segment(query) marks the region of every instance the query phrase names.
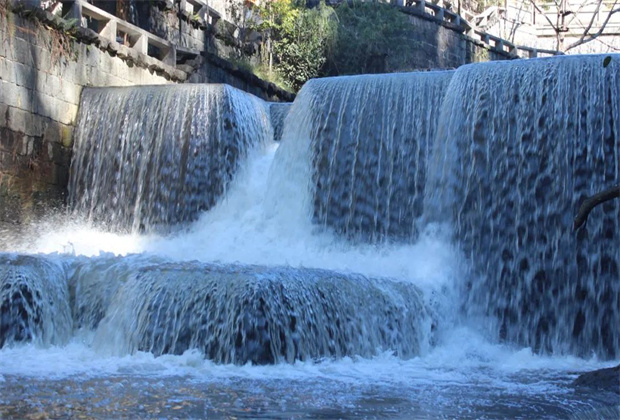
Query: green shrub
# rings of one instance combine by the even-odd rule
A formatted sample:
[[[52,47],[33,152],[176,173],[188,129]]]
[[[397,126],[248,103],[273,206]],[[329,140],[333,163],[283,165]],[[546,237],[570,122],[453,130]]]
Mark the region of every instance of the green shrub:
[[[410,70],[414,51],[413,32],[413,27],[407,16],[394,7],[384,3],[374,2],[353,2],[343,4],[336,9],[338,24],[337,32],[334,44],[328,55],[326,73],[336,75],[388,72]]]

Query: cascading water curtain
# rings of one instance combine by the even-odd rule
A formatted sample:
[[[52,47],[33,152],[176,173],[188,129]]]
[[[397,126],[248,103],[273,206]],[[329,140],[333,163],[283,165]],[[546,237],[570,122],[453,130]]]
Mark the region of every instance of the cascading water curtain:
[[[422,213],[428,145],[435,136],[436,125],[442,101],[453,71],[340,77],[334,78],[314,79],[305,84],[296,100],[286,125],[281,148],[283,153],[311,160],[310,176],[311,204],[314,222],[349,238],[369,242],[392,240],[411,241],[419,232],[418,219]],[[297,154],[290,151],[294,148],[308,150]]]
[[[224,193],[240,164],[246,157],[250,148],[265,142],[273,137],[268,111],[262,100],[226,85],[186,85],[125,88],[85,89],[83,93],[69,187],[69,203],[75,212],[110,228],[137,231],[195,220],[199,212],[210,209]]]
[[[610,201],[593,211],[584,228],[574,232],[572,222],[580,203],[588,196],[617,184],[620,180],[620,56],[614,55],[610,65],[604,66],[604,56],[561,57],[464,66],[456,71],[445,100],[433,154],[429,163],[428,214],[453,221],[456,238],[471,261],[473,273],[466,305],[468,313],[492,315],[494,332],[502,339],[533,347],[536,351],[616,358],[620,356],[620,269],[620,200]]]

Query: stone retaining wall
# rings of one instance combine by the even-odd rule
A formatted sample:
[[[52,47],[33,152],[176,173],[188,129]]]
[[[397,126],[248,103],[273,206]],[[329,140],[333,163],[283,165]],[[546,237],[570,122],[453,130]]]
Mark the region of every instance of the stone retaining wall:
[[[0,224],[19,225],[36,219],[51,207],[63,208],[70,165],[73,132],[76,122],[81,91],[84,86],[102,87],[165,84],[185,81],[189,72],[202,67],[204,71],[193,79],[198,82],[227,83],[269,100],[292,100],[294,96],[217,57],[199,57],[192,65],[181,66],[185,71],[173,67],[112,41],[107,41],[89,29],[71,28],[71,37],[61,30],[49,29],[53,27],[61,28],[68,22],[41,11],[28,18],[6,11],[0,6]]]
[[[444,21],[439,21],[426,14],[419,13],[414,7],[403,7],[402,11],[407,14],[413,27],[415,36],[413,41],[416,45],[415,53],[413,61],[416,69],[441,69],[456,68],[462,65],[482,61],[513,59],[517,57],[506,52],[495,49],[481,42],[478,42],[464,34],[463,28]]]
[[[62,206],[64,199],[69,172],[73,132],[76,122],[82,86],[121,86],[171,83],[165,77],[126,62],[96,47],[72,40],[56,31],[46,29],[41,22],[23,18],[13,13],[3,13],[0,17],[0,223],[23,224],[45,211],[47,207]]]

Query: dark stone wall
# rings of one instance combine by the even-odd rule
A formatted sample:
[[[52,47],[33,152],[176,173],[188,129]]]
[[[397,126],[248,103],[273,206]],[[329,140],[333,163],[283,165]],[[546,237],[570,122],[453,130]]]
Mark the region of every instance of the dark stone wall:
[[[245,91],[268,101],[279,102],[291,102],[295,99],[295,94],[284,90],[271,83],[259,78],[249,71],[221,58],[214,54],[208,53],[204,53],[199,61],[198,68],[191,75],[189,79],[189,83],[224,83]]]
[[[416,9],[403,7],[402,11],[407,14],[414,29],[414,36],[412,40],[416,47],[414,59],[412,65],[413,69],[453,69],[465,64],[486,61],[503,60],[517,58],[504,51],[497,50],[469,37],[464,33],[463,28],[444,21],[439,21],[428,15],[419,13]]]
[[[64,206],[69,175],[74,132],[82,86],[126,86],[140,84],[152,84],[171,83],[170,77],[130,63],[96,46],[78,42],[46,27],[41,21],[23,18],[16,14],[5,12],[0,14],[0,230],[23,225],[38,219],[52,210]]]

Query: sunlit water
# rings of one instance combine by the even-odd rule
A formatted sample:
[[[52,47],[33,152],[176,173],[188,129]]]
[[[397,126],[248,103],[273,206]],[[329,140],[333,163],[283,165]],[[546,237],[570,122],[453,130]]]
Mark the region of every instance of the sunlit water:
[[[529,348],[499,343],[497,337],[480,327],[478,318],[463,318],[461,291],[471,272],[448,227],[439,223],[426,224],[411,244],[384,240],[354,245],[331,230],[313,223],[307,165],[298,159],[273,160],[279,145],[271,142],[250,151],[223,198],[196,221],[171,234],[117,234],[63,215],[23,229],[19,238],[5,241],[4,249],[13,252],[42,253],[61,264],[83,255],[96,260],[116,255],[167,261],[194,261],[328,269],[343,273],[355,273],[413,283],[422,290],[426,304],[438,313],[436,328],[418,355],[404,359],[386,350],[367,357],[320,358],[266,366],[215,364],[198,351],[189,350],[180,355],[159,355],[141,351],[111,356],[92,331],[79,331],[64,345],[18,344],[0,349],[0,417],[48,416],[229,418],[618,418],[620,399],[614,392],[575,388],[570,384],[581,372],[618,364],[613,361],[599,361],[593,354],[584,357],[540,355]],[[297,118],[295,129],[285,127],[284,137],[310,131],[300,109],[293,107],[291,119]],[[283,148],[282,155],[301,152]]]
[[[71,223],[46,233],[37,225],[38,238],[21,245],[20,251],[51,254],[96,256],[103,252],[124,255],[133,253],[154,254],[170,260],[195,260],[329,268],[344,272],[355,272],[410,281],[421,287],[427,296],[440,295],[443,312],[454,324],[443,323],[434,348],[429,348],[420,356],[406,361],[387,352],[371,358],[350,357],[264,366],[216,365],[192,349],[181,355],[164,355],[157,357],[145,352],[113,357],[92,345],[92,333],[77,335],[65,346],[44,348],[29,344],[0,349],[0,414],[20,417],[40,411],[49,414],[107,416],[120,414],[132,417],[153,417],[162,416],[224,418],[307,418],[482,418],[607,418],[619,401],[615,395],[576,389],[569,385],[578,373],[614,364],[569,357],[549,357],[533,354],[531,350],[498,344],[476,332],[475,327],[454,320],[452,291],[459,280],[456,252],[438,227],[428,229],[414,245],[379,245],[351,246],[327,232],[316,232],[309,224],[297,232],[297,241],[275,215],[267,217],[263,199],[267,185],[267,172],[277,146],[273,144],[258,152],[248,169],[238,176],[227,198],[189,228],[170,237],[151,235],[118,235]],[[238,223],[226,225],[232,212]]]

